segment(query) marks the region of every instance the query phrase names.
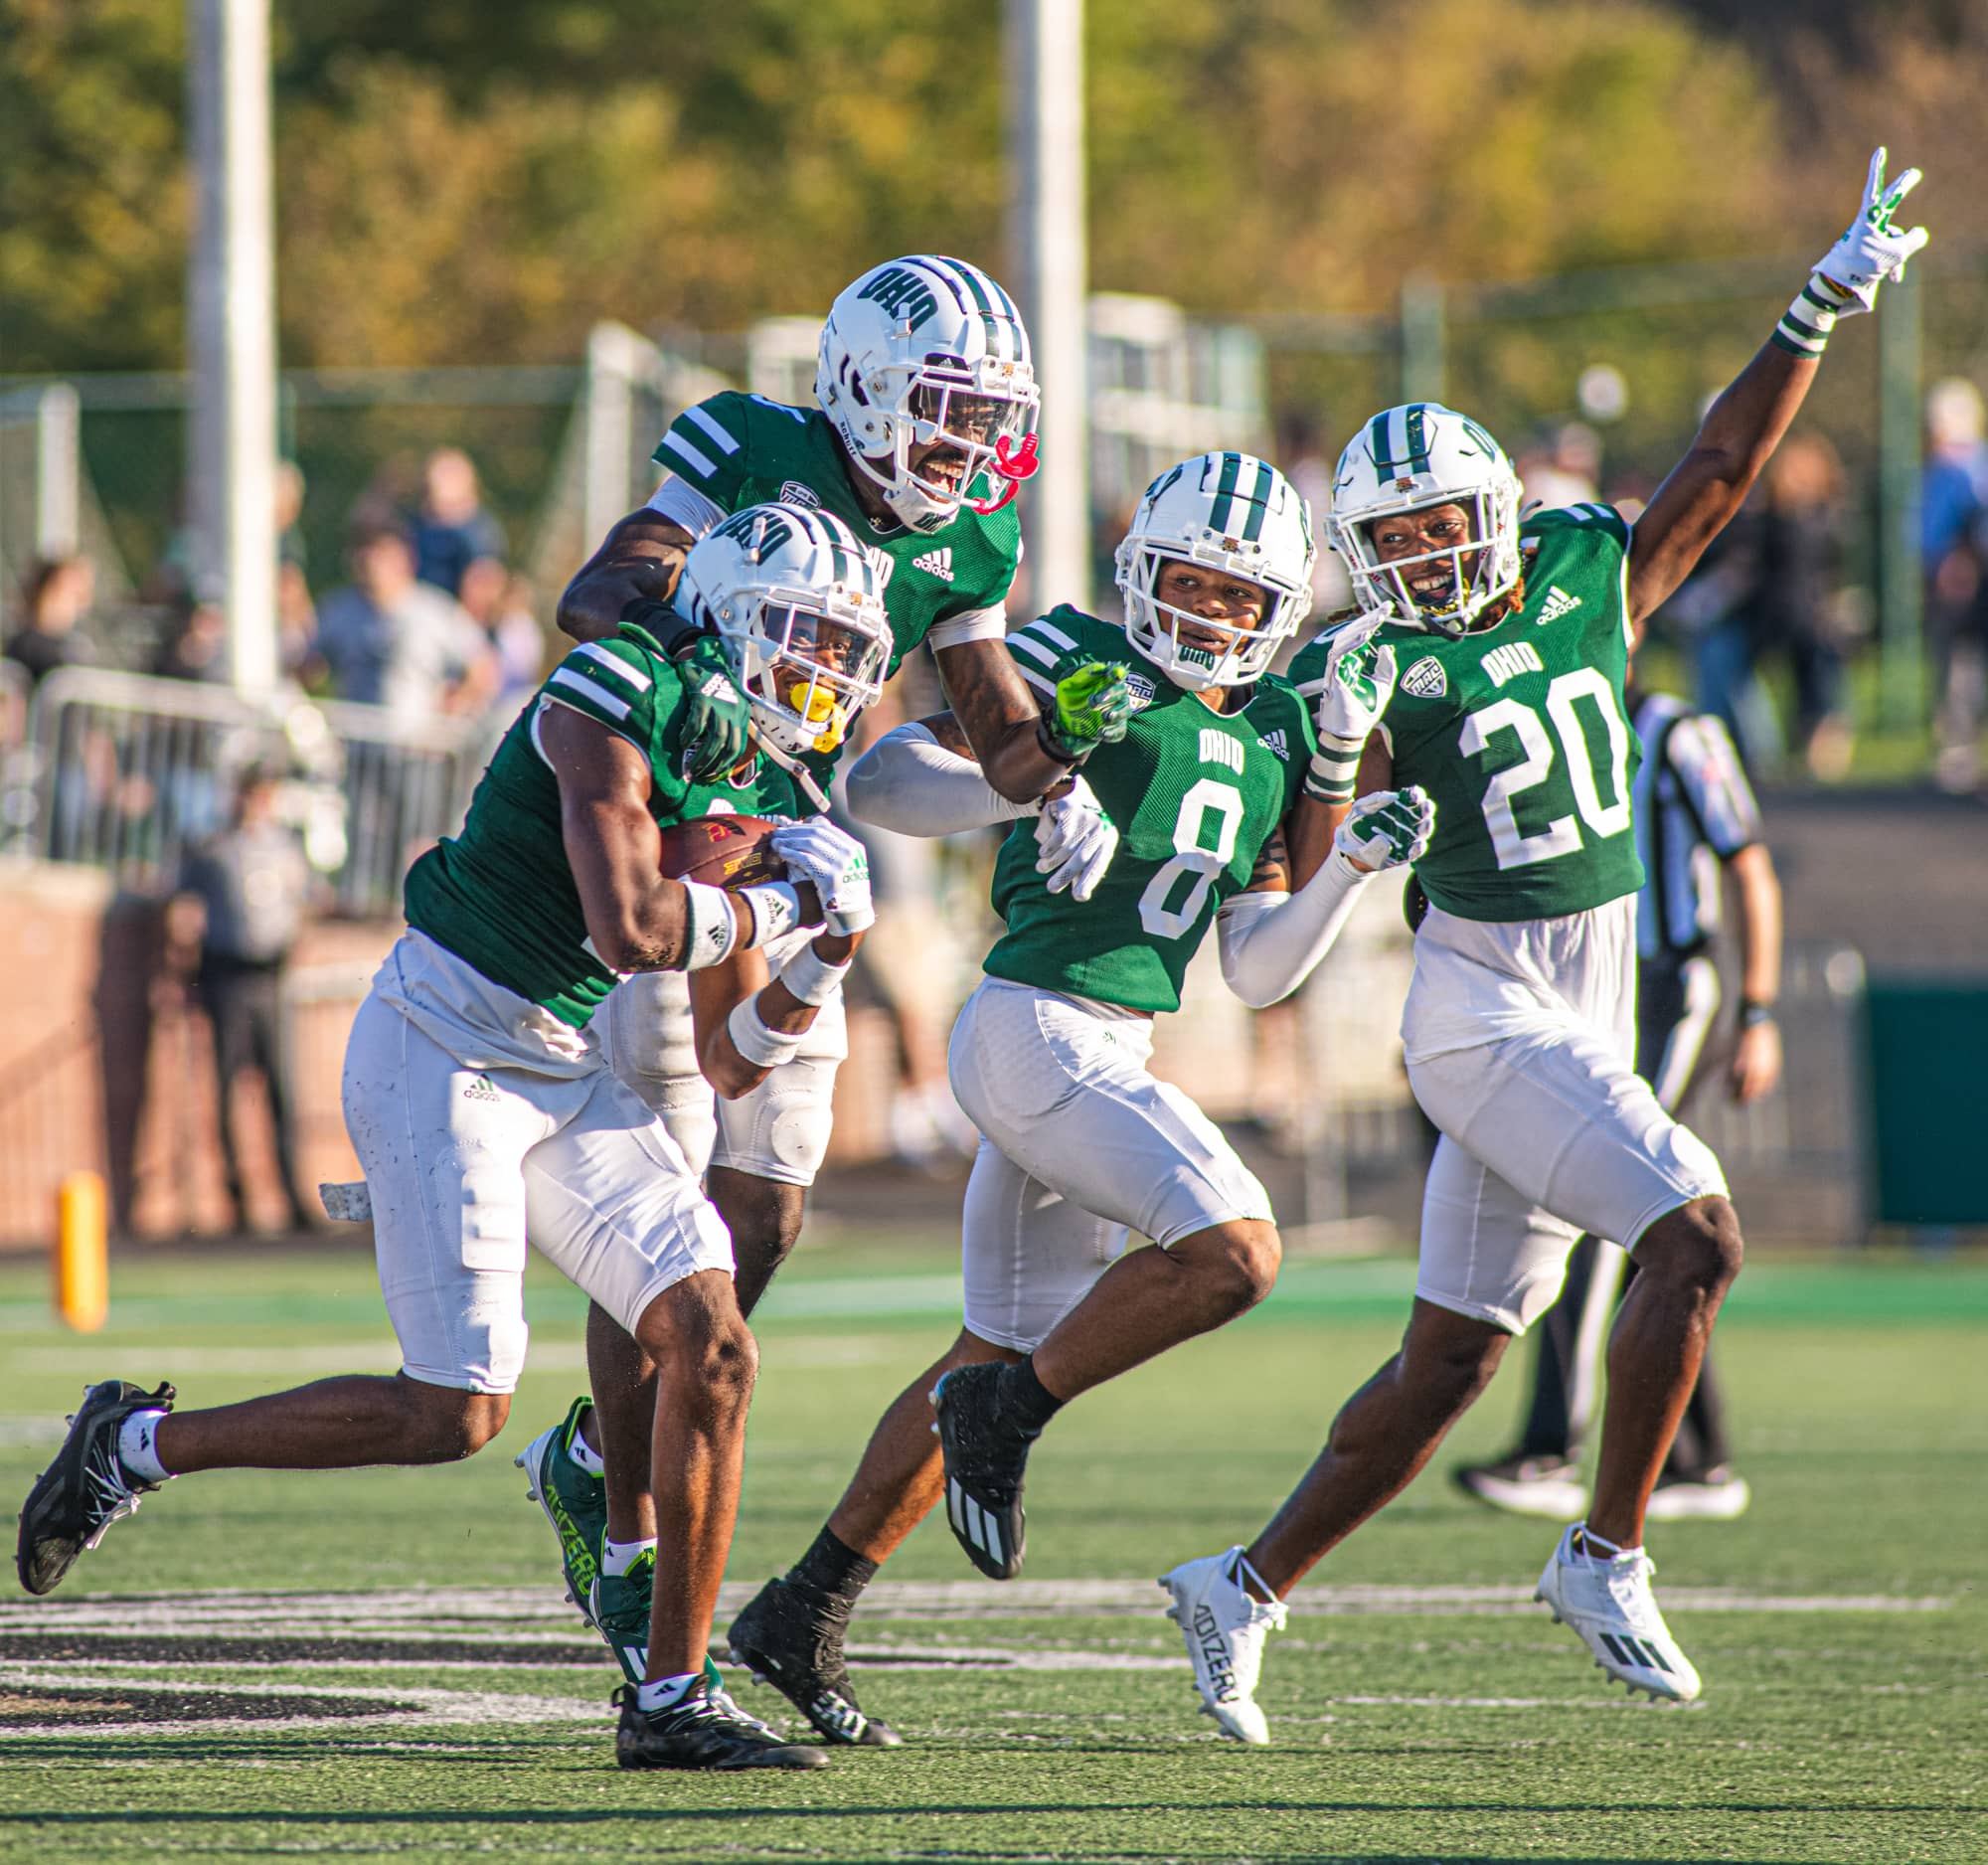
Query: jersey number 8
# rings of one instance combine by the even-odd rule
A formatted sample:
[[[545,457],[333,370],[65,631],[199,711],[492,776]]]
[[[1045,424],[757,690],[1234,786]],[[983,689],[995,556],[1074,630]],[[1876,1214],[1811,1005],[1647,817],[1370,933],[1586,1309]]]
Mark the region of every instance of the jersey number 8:
[[[1623,834],[1630,826],[1631,802],[1627,782],[1629,734],[1607,677],[1595,667],[1581,667],[1557,676],[1547,690],[1546,711],[1561,742],[1577,811],[1597,839]],[[1501,871],[1528,866],[1579,851],[1582,838],[1572,814],[1556,817],[1534,835],[1520,833],[1512,800],[1547,780],[1554,761],[1554,745],[1536,710],[1515,698],[1502,698],[1466,717],[1458,747],[1469,758],[1485,755],[1495,734],[1508,730],[1517,736],[1526,758],[1490,777],[1481,805]],[[1613,800],[1604,804],[1600,796],[1597,764],[1574,705],[1582,696],[1592,700],[1607,736],[1609,786]]]
[[[1242,794],[1233,784],[1205,776],[1196,781],[1183,796],[1173,834],[1174,856],[1154,873],[1140,897],[1139,912],[1142,928],[1155,938],[1178,939],[1198,924],[1214,882],[1234,858],[1240,828],[1245,812]],[[1200,846],[1208,812],[1217,814],[1216,845],[1211,849]],[[1183,876],[1192,876],[1192,885],[1176,909],[1166,904]]]

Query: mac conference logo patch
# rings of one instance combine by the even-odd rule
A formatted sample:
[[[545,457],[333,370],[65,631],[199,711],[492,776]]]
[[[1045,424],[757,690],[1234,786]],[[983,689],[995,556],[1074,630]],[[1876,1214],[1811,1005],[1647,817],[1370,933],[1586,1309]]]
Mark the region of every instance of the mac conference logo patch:
[[[1409,667],[1402,678],[1401,687],[1410,696],[1421,699],[1433,699],[1441,697],[1447,690],[1446,674],[1442,665],[1434,656],[1425,656]]]

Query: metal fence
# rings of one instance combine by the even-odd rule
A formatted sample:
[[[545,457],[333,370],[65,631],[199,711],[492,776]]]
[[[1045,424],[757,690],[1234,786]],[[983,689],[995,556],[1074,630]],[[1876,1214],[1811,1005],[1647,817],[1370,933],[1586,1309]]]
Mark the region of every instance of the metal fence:
[[[401,879],[411,856],[455,825],[491,743],[493,723],[451,717],[407,721],[377,707],[311,701],[292,691],[255,703],[224,687],[69,667],[48,675],[28,704],[24,743],[12,761],[0,808],[13,852],[104,870],[122,887],[153,894],[172,887],[187,848],[227,823],[237,779],[251,763],[274,768],[284,778],[280,814],[300,833],[312,865],[328,878],[339,912],[358,918],[397,913]]]

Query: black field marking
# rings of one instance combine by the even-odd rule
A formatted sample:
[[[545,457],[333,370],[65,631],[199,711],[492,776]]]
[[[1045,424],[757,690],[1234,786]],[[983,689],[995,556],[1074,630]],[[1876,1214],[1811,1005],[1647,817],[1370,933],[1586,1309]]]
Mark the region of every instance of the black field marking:
[[[240,1691],[223,1692],[117,1687],[66,1688],[0,1683],[0,1730],[44,1726],[57,1718],[65,1728],[143,1725],[160,1726],[251,1720],[339,1720],[407,1715],[418,1706],[383,1698],[363,1698],[310,1694],[261,1696]]]

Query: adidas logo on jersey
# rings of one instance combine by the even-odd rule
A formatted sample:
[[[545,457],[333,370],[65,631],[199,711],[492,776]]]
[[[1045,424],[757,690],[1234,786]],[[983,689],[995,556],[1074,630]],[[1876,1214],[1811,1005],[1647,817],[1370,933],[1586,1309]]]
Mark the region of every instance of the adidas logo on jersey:
[[[1546,599],[1536,620],[1536,625],[1543,625],[1557,620],[1578,608],[1581,604],[1581,598],[1572,594],[1557,586],[1549,586]]]
[[[464,1099],[495,1102],[503,1098],[494,1088],[487,1074],[480,1074],[461,1092]]]
[[[1423,699],[1439,699],[1446,691],[1446,675],[1442,664],[1433,656],[1424,656],[1408,669],[1401,679],[1401,688],[1413,697]]]
[[[942,547],[912,558],[912,567],[942,581],[949,583],[953,580],[952,552],[950,547]]]
[[[1288,763],[1289,756],[1285,731],[1280,728],[1259,737],[1257,743],[1272,754],[1281,762]]]

